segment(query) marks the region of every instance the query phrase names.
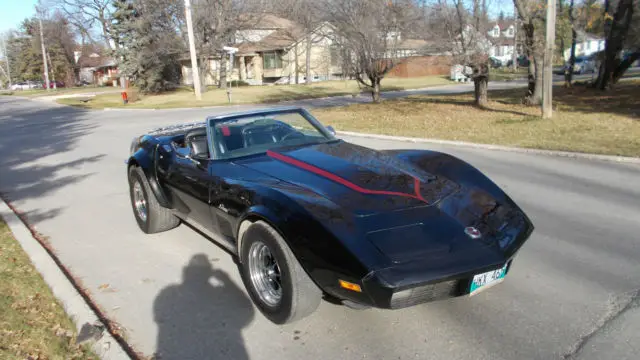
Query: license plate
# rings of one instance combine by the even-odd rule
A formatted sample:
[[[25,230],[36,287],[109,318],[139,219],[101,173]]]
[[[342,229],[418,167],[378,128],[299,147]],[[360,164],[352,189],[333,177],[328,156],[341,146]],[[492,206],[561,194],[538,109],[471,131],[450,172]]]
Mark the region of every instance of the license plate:
[[[493,286],[502,282],[506,274],[507,264],[500,269],[499,269],[480,274],[474,276],[471,282],[470,289],[470,295],[474,295],[481,291],[489,288]]]

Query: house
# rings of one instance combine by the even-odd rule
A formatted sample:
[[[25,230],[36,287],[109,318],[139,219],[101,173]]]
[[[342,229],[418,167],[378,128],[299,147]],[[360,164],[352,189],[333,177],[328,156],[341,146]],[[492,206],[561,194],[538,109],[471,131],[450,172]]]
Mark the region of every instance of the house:
[[[342,70],[339,63],[339,54],[328,35],[331,30],[330,24],[322,24],[308,34],[304,32],[299,25],[287,19],[264,13],[251,27],[236,32],[233,46],[239,49],[235,54],[232,68],[228,58],[212,57],[208,59],[208,71],[202,75],[207,85],[217,85],[220,78],[220,69],[223,64],[230,71],[227,75],[227,81],[235,81],[239,80],[252,85],[260,85],[270,83],[296,83],[296,73],[299,82],[304,82],[306,63],[306,44],[309,39],[311,43],[310,69],[314,81],[341,78]],[[181,59],[182,66],[183,82],[187,84],[192,84],[191,65],[189,58]]]
[[[332,39],[333,25],[324,22],[308,33],[301,26],[290,20],[268,14],[261,14],[258,20],[245,29],[236,32],[233,46],[239,49],[234,55],[233,68],[227,58],[223,60],[219,57],[209,57],[207,67],[201,66],[208,69],[203,76],[206,85],[218,85],[220,77],[220,68],[224,65],[229,72],[227,78],[229,82],[239,80],[252,85],[273,84],[292,84],[305,82],[306,66],[307,40],[311,43],[310,50],[310,71],[313,81],[342,79],[344,75],[341,60],[341,50]],[[404,39],[397,50],[404,56],[420,56],[420,48],[426,44],[420,40]],[[183,84],[193,84],[191,62],[187,56],[181,59]]]
[[[577,33],[575,55],[576,57],[585,56],[590,56],[600,51],[604,50],[605,46],[605,40],[597,36],[578,30]],[[564,49],[563,54],[565,61],[569,61],[571,51],[571,47]]]
[[[489,40],[492,44],[489,51],[489,56],[493,57],[499,60],[504,64],[508,63],[513,57],[514,51],[519,54],[521,49],[518,47],[516,50],[516,23],[512,20],[496,21],[487,33]]]
[[[77,48],[74,52],[74,57],[79,69],[79,81],[101,86],[105,85],[109,86],[113,84],[113,81],[118,79],[118,69],[116,61],[110,57],[100,55],[97,51],[82,51]]]

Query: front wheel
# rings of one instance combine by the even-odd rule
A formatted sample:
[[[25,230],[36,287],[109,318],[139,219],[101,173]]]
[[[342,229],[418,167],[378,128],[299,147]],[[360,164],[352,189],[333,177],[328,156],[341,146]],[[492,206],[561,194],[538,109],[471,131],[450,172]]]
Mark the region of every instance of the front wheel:
[[[152,191],[145,175],[141,168],[133,165],[129,170],[130,197],[134,215],[139,226],[142,231],[148,234],[156,233],[168,230],[174,228],[179,225],[179,219],[172,214],[170,210],[163,207],[159,204]]]
[[[309,277],[302,268],[284,240],[277,231],[261,220],[251,225],[244,234],[240,254],[240,270],[243,280],[252,300],[260,310],[268,319],[277,324],[283,324],[296,321],[309,315],[317,309],[321,300],[322,292]]]

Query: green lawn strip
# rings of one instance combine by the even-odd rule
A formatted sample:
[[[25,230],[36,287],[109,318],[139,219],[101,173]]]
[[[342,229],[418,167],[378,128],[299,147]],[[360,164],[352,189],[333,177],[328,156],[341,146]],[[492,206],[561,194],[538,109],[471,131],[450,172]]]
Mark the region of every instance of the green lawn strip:
[[[184,88],[175,91],[153,95],[143,95],[134,90],[130,91],[130,100],[128,104],[124,104],[119,94],[100,94],[90,99],[64,98],[56,100],[62,104],[92,109],[115,108],[155,108],[159,109],[174,108],[216,106],[229,104],[228,93],[225,89],[210,88],[204,93],[201,101],[196,100],[193,92]],[[361,88],[354,79],[343,81],[329,81],[314,83],[310,85],[272,85],[231,87],[232,104],[266,103],[347,95],[354,95],[366,90]],[[428,76],[413,78],[389,78],[383,80],[381,90],[390,91],[423,88],[432,86],[454,84],[444,76]]]
[[[14,238],[6,224],[0,219],[0,280],[0,338],[0,359],[99,359],[86,345],[79,346],[75,342],[77,334],[74,325],[30,261],[28,257],[19,244]]]

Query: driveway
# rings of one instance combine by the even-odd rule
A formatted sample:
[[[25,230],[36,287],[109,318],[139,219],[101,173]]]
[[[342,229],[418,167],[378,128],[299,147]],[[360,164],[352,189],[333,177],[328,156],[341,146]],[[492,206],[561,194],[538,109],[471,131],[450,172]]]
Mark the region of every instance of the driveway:
[[[640,339],[638,307],[624,307],[640,286],[640,237],[637,232],[640,221],[640,166],[561,158],[527,154],[361,139],[347,139],[376,148],[425,147],[449,152],[479,167],[504,188],[528,213],[538,228],[521,251],[507,280],[501,285],[473,297],[433,303],[396,311],[372,310],[356,311],[324,301],[312,317],[281,328],[270,323],[251,305],[231,256],[186,226],[150,237],[139,232],[130,208],[124,163],[131,138],[153,127],[196,120],[230,108],[159,111],[87,111],[9,97],[0,97],[0,189],[50,241],[62,260],[83,283],[107,314],[121,324],[131,344],[147,356],[159,352],[162,359],[552,359],[571,352],[583,337],[588,340],[577,359],[634,358]],[[603,324],[603,319],[619,313],[618,317]]]

